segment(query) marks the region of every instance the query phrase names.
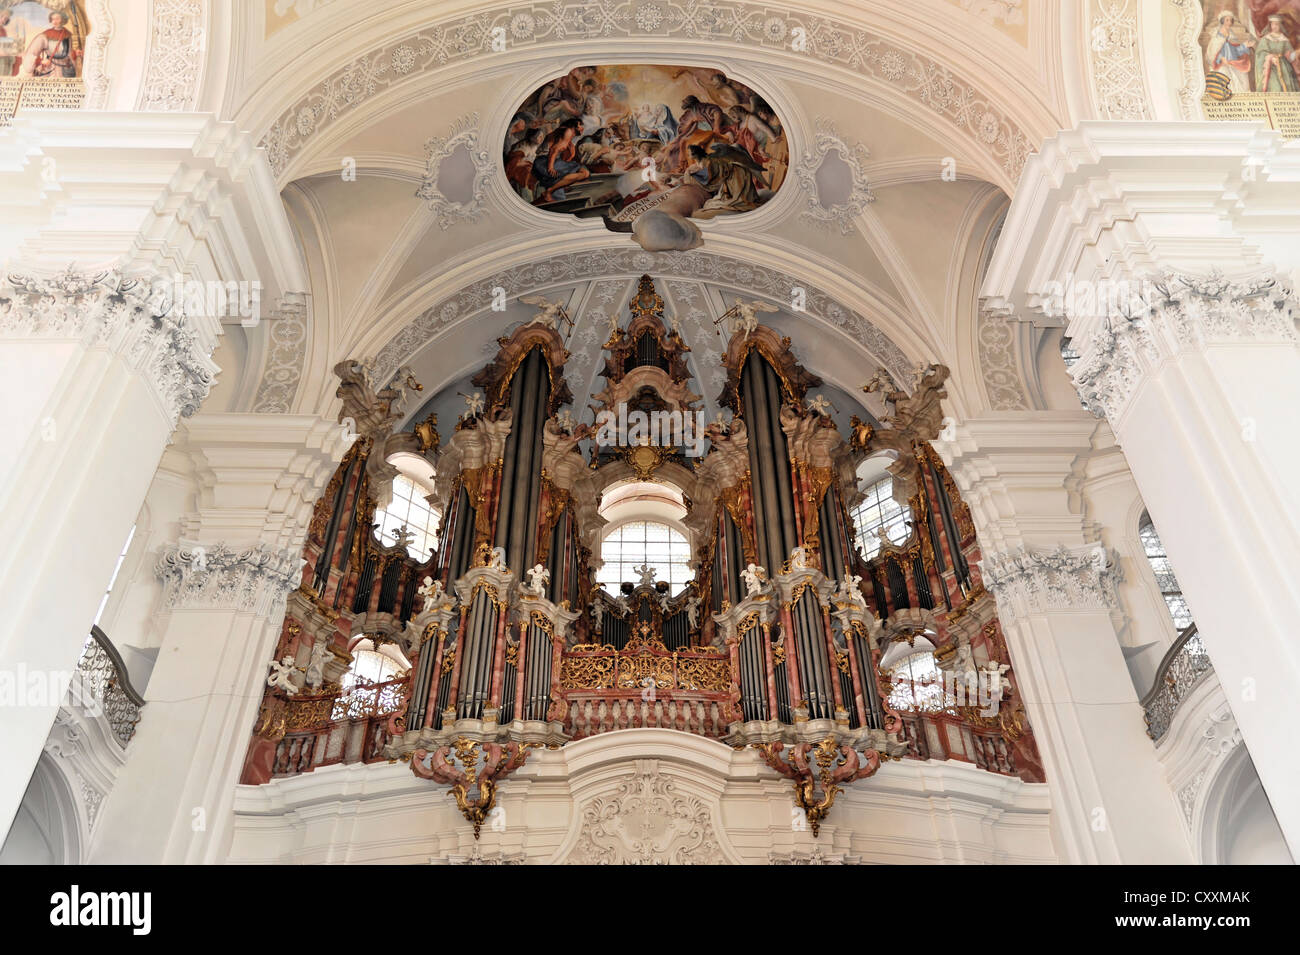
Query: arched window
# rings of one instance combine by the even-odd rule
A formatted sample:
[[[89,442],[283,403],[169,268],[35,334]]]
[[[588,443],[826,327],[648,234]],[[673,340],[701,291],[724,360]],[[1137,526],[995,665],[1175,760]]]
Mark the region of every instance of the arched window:
[[[399,474],[393,481],[393,500],[386,508],[378,508],[375,514],[376,536],[382,543],[390,545],[396,542],[397,533],[402,526],[406,527],[411,536],[407,549],[410,556],[417,561],[423,562],[428,560],[437,540],[437,530],[441,515],[431,507],[425,499],[427,492],[408,477]]]
[[[895,544],[903,544],[912,533],[908,523],[910,512],[908,508],[897,503],[892,496],[892,478],[886,477],[868,486],[864,499],[852,509],[851,516],[854,526],[856,545],[866,560],[872,560],[881,550],[881,536]]]
[[[410,669],[410,663],[393,644],[384,644],[377,648],[371,638],[361,638],[352,649],[352,661],[340,680],[341,692],[335,700],[331,712],[331,719],[357,718],[391,711],[402,703],[401,684],[381,686],[402,676]]]
[[[1181,631],[1193,624],[1193,618],[1160,538],[1148,513],[1144,511],[1139,524],[1139,535],[1147,559],[1150,564],[1176,629]]]
[[[689,565],[690,547],[685,536],[666,523],[640,520],[619,524],[608,532],[602,542],[601,557],[604,563],[597,576],[597,581],[608,593],[617,594],[623,581],[637,582],[640,576],[633,568],[646,563],[656,570],[655,581],[668,581],[670,596],[680,593],[693,575]]]
[[[376,650],[372,641],[366,637],[357,643],[352,652],[353,660],[341,679],[341,686],[345,692],[356,685],[381,683],[395,678],[410,668],[409,664],[401,656],[399,651],[387,644]]]
[[[892,686],[889,696],[889,703],[892,709],[921,712],[940,712],[954,706],[954,700],[946,691],[942,673],[931,650],[925,649],[909,654],[888,669]]]

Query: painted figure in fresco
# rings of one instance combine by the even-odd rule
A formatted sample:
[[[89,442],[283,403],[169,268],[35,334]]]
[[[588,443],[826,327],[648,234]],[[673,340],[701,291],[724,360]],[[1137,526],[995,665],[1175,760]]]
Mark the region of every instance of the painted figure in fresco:
[[[705,218],[722,213],[749,211],[759,205],[755,177],[762,175],[762,170],[740,147],[725,143],[715,143],[706,155],[701,146],[690,146],[692,164],[707,174],[704,185],[710,196],[703,206],[698,217]]]
[[[1290,40],[1282,30],[1282,18],[1278,14],[1268,17],[1269,32],[1260,38],[1255,45],[1255,78],[1257,92],[1300,92],[1300,88],[1295,69],[1297,53]]]
[[[654,105],[642,103],[631,113],[631,138],[638,140],[648,140],[657,139],[661,145],[671,142],[677,136],[678,124],[667,104],[662,103]]]
[[[565,121],[544,139],[539,149],[533,168],[543,187],[542,196],[543,201],[550,202],[555,200],[557,192],[562,192],[565,187],[589,178],[590,174],[588,169],[576,161],[576,146],[581,127],[581,120],[576,117]]]
[[[0,10],[0,53],[21,53],[17,48],[18,40],[11,36],[9,32],[12,15],[10,10]],[[17,73],[20,60],[20,56],[10,55],[0,55],[0,77],[8,77]]]
[[[698,229],[671,236],[642,222],[640,230],[633,225],[651,211],[658,218],[703,218],[752,210],[768,199],[787,176],[789,153],[781,123],[761,97],[713,68],[645,66],[580,67],[542,86],[514,112],[502,142],[506,176],[518,195],[535,206],[564,203],[554,209],[583,217],[600,216],[611,230],[631,233],[643,247],[686,248],[698,241]]]
[[[1252,92],[1251,74],[1256,40],[1237,23],[1236,18],[1229,10],[1222,10],[1218,16],[1218,27],[1210,36],[1206,49],[1206,64],[1208,70],[1218,72],[1228,77],[1230,89],[1233,95]]]
[[[24,55],[20,76],[74,78],[77,74],[77,66],[82,56],[82,50],[74,48],[71,33],[63,27],[66,22],[64,14],[56,11],[49,15],[50,27],[33,37]]]

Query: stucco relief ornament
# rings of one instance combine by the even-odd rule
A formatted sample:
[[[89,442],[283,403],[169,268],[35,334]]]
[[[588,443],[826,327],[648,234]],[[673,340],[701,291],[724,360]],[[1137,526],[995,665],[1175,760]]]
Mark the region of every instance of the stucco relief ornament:
[[[179,301],[172,300],[172,282],[155,283],[112,270],[92,275],[78,273],[70,269],[56,276],[42,277],[9,274],[0,279],[0,339],[32,337],[78,339],[84,344],[104,347],[118,356],[148,383],[172,420],[193,415],[211,390],[218,368],[210,357],[219,331],[219,320],[186,316]]]
[[[273,616],[282,612],[285,597],[299,582],[299,575],[305,562],[297,547],[278,552],[262,541],[250,548],[234,550],[221,541],[209,547],[190,547],[172,546],[163,551],[154,572],[163,580],[163,606],[164,610],[187,609],[225,609]]]
[[[1088,50],[1098,108],[1102,118],[1110,120],[1134,120],[1151,119],[1153,114],[1141,59],[1141,47],[1139,31],[1140,0],[1091,0],[1092,15],[1090,20]]]
[[[579,840],[564,862],[571,864],[719,864],[728,861],[713,825],[713,808],[697,795],[680,790],[676,780],[659,773],[655,760],[638,761],[638,772],[620,783],[615,791],[591,799],[581,808]]]
[[[996,308],[982,303],[978,312],[977,335],[981,373],[992,410],[1030,410],[1018,365],[1015,330],[1019,327],[1009,310]]]
[[[1070,371],[1083,404],[1094,413],[1114,420],[1123,413],[1144,376],[1162,361],[1177,354],[1215,344],[1252,341],[1291,344],[1299,339],[1294,320],[1300,309],[1293,291],[1269,276],[1247,281],[1233,281],[1217,273],[1201,276],[1167,273],[1140,283],[1149,290],[1142,305],[1130,314],[1106,314],[1088,322],[1071,322],[1072,342],[1081,355]]]
[[[495,171],[495,165],[488,151],[480,147],[478,126],[479,118],[478,113],[473,113],[455,122],[446,135],[432,137],[425,144],[426,158],[426,171],[415,194],[428,203],[428,208],[433,211],[440,228],[445,229],[459,221],[475,222],[486,213],[485,202],[490,182]],[[473,170],[472,182],[458,185],[467,191],[465,198],[455,198],[456,193],[448,194],[448,187],[457,188],[451,184],[440,182],[446,161],[462,148],[466,151]]]
[[[1119,605],[1117,588],[1123,577],[1116,555],[1099,547],[1083,552],[1073,552],[1062,546],[1051,552],[1022,549],[986,557],[982,563],[984,584],[994,593],[1007,616],[1014,616],[1016,605],[1022,605],[1030,612],[1043,612],[1060,609],[1117,609]]]
[[[860,144],[850,144],[841,138],[831,121],[819,118],[816,122],[814,140],[796,168],[796,176],[806,196],[807,206],[801,217],[819,226],[837,227],[844,236],[855,230],[857,218],[869,203],[875,200],[866,171],[869,155],[867,148]],[[849,181],[840,184],[848,193],[843,201],[833,203],[826,200],[817,181],[819,173],[831,152],[836,154],[843,170],[840,175],[847,175]]]
[[[1014,184],[1031,149],[1031,139],[986,91],[950,74],[947,63],[898,46],[869,29],[830,14],[775,16],[761,4],[723,0],[707,3],[629,3],[625,0],[549,0],[452,14],[404,36],[396,36],[362,54],[285,107],[263,139],[275,175],[282,180],[310,138],[299,133],[294,119],[304,104],[332,123],[413,73],[491,54],[495,27],[503,27],[515,48],[527,48],[544,57],[546,46],[568,44],[581,37],[640,38],[647,36],[709,41],[729,51],[774,48],[772,20],[779,20],[785,44],[797,26],[806,40],[800,56],[866,77],[885,79],[903,99],[975,136],[981,116],[987,112],[997,119],[998,133],[992,143],[982,136],[991,160],[1004,173],[1007,187]],[[405,58],[393,54],[405,46],[416,56],[407,73]],[[1009,9],[1016,0],[997,0]]]

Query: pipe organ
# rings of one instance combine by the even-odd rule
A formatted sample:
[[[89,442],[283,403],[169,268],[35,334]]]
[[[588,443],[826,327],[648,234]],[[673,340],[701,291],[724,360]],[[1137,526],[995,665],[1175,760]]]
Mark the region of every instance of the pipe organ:
[[[774,770],[792,780],[796,799],[815,831],[843,786],[898,758],[962,758],[994,772],[1041,780],[1042,772],[991,599],[980,583],[978,541],[954,483],[928,443],[938,434],[945,368],[930,367],[906,391],[880,376],[867,387],[887,408],[877,421],[854,417],[846,437],[837,427],[789,339],[754,321],[738,321],[722,358],[727,378],[718,403],[733,412],[702,429],[701,397],[692,392],[686,341],[666,322],[664,301],[644,275],[623,322],[615,322],[603,347],[605,388],[592,398],[596,424],[582,423],[564,372],[569,355],[551,307],[500,340],[495,358],[471,380],[479,391],[444,443],[428,419],[413,432],[392,432],[410,381],[375,390],[360,365],[341,363],[339,396],[359,435],[317,507],[307,539],[302,585],[291,599],[277,656],[293,656],[304,676],[295,691],[268,686],[245,769],[246,783],[338,761],[406,759],[418,776],[448,785],[476,832],[491,811],[498,783],[527,759],[528,750],[631,727],[665,727],[755,749]],[[594,582],[606,522],[599,504],[606,490],[631,482],[671,483],[685,504],[693,579],[677,594],[645,564],[615,591]],[[387,459],[403,448],[423,455],[436,469],[430,501],[442,515],[436,552],[422,564],[370,533],[377,498],[396,472]],[[861,497],[857,466],[874,454],[888,455],[895,499],[909,508],[908,537],[865,560],[849,512]],[[396,645],[410,663],[381,705],[364,712],[361,730],[336,716],[352,648],[360,637]],[[882,662],[917,656],[931,653],[938,691],[912,692]],[[981,694],[996,671],[997,699]]]

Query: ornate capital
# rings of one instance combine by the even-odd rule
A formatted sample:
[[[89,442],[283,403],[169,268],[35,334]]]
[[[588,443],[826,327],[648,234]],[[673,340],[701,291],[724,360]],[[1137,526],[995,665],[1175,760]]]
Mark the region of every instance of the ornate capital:
[[[234,550],[221,541],[209,547],[198,545],[171,546],[163,551],[155,570],[164,583],[163,606],[165,610],[188,609],[221,609],[254,613],[264,616],[278,616],[283,610],[286,595],[298,585],[300,571],[304,561],[297,548],[278,552],[261,542],[248,549]]]
[[[1119,296],[1118,306],[1093,316],[1080,316],[1071,320],[1068,330],[1080,359],[1069,369],[1084,406],[1114,423],[1127,407],[1145,375],[1169,358],[1217,344],[1295,344],[1300,341],[1295,324],[1298,307],[1293,291],[1270,277],[1237,283],[1216,274],[1204,276],[1170,273],[1129,287],[1136,294]]]
[[[179,416],[192,416],[210,391],[218,368],[210,358],[218,332],[215,319],[207,326],[185,315],[180,301],[173,299],[171,282],[154,284],[113,271],[93,275],[79,274],[69,270],[52,278],[9,274],[0,279],[0,339],[77,339],[87,346],[107,347],[150,383],[173,424]]]
[[[982,566],[984,584],[997,596],[1000,609],[1005,616],[1061,610],[1113,610],[1119,607],[1117,585],[1124,580],[1115,553],[1098,546],[1082,552],[1073,552],[1062,546],[1051,552],[1024,549],[993,555],[984,559]]]

